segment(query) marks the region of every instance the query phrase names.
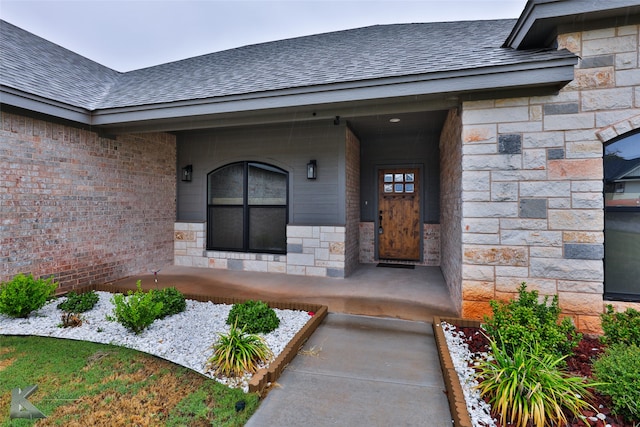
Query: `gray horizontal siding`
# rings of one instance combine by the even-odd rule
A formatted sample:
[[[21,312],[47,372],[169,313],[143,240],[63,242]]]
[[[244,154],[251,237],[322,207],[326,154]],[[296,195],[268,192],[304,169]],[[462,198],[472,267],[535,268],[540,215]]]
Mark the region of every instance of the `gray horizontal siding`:
[[[439,201],[440,192],[439,173],[439,133],[405,136],[398,136],[391,138],[377,138],[362,140],[361,159],[361,221],[375,221],[377,193],[377,185],[376,168],[382,168],[390,166],[415,167],[422,167],[422,182],[423,222],[438,223],[440,210]]]
[[[257,161],[277,166],[289,172],[289,224],[345,225],[344,194],[344,157],[345,125],[336,126],[330,121],[321,123],[294,123],[286,125],[215,130],[179,133],[177,139],[177,168],[180,173],[181,168],[189,164],[193,165],[193,180],[189,182],[178,181],[177,217],[181,221],[206,221],[207,174],[224,165],[239,161]],[[318,161],[318,179],[306,180],[306,165],[311,158]]]

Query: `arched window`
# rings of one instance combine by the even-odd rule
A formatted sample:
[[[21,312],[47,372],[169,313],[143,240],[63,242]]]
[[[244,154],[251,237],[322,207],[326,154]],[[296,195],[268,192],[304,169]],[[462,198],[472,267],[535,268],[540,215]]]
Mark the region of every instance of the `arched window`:
[[[286,226],[288,219],[288,173],[278,168],[266,164],[250,162],[240,162],[224,166],[209,173],[208,181],[207,249],[253,252],[286,253]]]
[[[618,139],[605,147],[604,163],[605,211],[605,297],[611,299],[618,299],[640,301],[640,132]]]

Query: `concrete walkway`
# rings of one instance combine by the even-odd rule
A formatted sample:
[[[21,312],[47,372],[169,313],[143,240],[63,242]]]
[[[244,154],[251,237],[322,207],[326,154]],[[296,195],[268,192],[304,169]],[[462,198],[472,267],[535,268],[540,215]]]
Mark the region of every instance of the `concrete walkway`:
[[[430,323],[330,313],[282,375],[246,425],[247,427],[298,426],[415,426],[450,427],[452,423],[433,335]]]
[[[418,426],[443,427],[452,425],[431,324],[434,315],[455,316],[455,311],[439,267],[418,267],[414,269],[380,268],[373,265],[363,265],[346,279],[317,278],[265,273],[231,271],[189,267],[168,266],[159,271],[157,285],[152,274],[137,275],[118,281],[114,285],[135,289],[136,281],[140,279],[144,288],[175,286],[185,293],[264,300],[305,302],[327,305],[330,313],[283,373],[249,422],[247,427],[266,426],[290,427],[317,426]]]

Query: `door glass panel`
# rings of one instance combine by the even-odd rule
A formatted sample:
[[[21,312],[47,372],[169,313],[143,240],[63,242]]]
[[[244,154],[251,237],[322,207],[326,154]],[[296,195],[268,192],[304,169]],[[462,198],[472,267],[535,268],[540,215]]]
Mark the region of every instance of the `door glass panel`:
[[[226,166],[219,169],[209,175],[208,180],[208,184],[209,204],[239,205],[243,203],[243,193],[244,165],[240,163]]]
[[[413,193],[414,191],[414,184],[405,184],[405,191],[408,193]]]
[[[280,207],[276,208],[270,207],[250,207],[249,223],[250,233],[249,240],[250,250],[263,251],[273,251],[277,252],[286,250],[286,207]]]
[[[409,173],[405,174],[405,181],[408,182],[413,182],[414,180],[414,174],[412,173]]]
[[[398,174],[395,174],[395,176],[394,181],[397,182],[403,182],[404,174],[400,174],[402,173]]]
[[[249,164],[248,189],[248,203],[251,205],[285,205],[287,201],[287,182],[286,175],[281,171],[275,168],[265,165]]]
[[[604,161],[605,187],[604,195],[605,199],[605,293],[610,297],[621,297],[627,299],[640,300],[640,248],[640,133],[628,137],[608,145],[605,149]]]
[[[393,182],[393,174],[384,174],[384,182],[387,183]]]
[[[385,193],[389,193],[393,192],[393,185],[391,184],[384,184],[384,191]]]
[[[404,188],[403,184],[395,184],[395,192],[397,193],[401,193],[403,192],[403,188]]]

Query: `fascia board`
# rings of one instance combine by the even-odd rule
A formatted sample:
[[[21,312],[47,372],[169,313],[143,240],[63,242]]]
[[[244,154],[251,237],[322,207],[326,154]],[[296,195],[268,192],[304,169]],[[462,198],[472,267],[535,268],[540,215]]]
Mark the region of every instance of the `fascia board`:
[[[504,66],[454,72],[437,73],[421,76],[407,76],[400,78],[379,80],[374,82],[343,84],[312,88],[305,90],[290,90],[212,99],[133,107],[98,110],[94,111],[92,124],[96,126],[193,116],[200,116],[326,104],[412,96],[482,91],[533,86],[565,84],[573,79],[574,66],[577,62],[577,57],[567,57],[559,59],[533,63],[523,63]]]
[[[604,0],[596,1],[574,0],[529,0],[523,11],[503,46],[520,49],[528,35],[539,26],[539,30],[544,27],[555,28],[569,21],[573,22],[576,15],[586,14],[592,16],[593,19],[597,19],[598,15],[607,12],[609,14],[618,9],[622,12],[624,8],[633,7],[639,7],[638,0]]]
[[[27,93],[0,84],[0,104],[4,104],[23,109],[59,118],[76,122],[87,125],[91,125],[91,113],[86,109],[59,102]]]

